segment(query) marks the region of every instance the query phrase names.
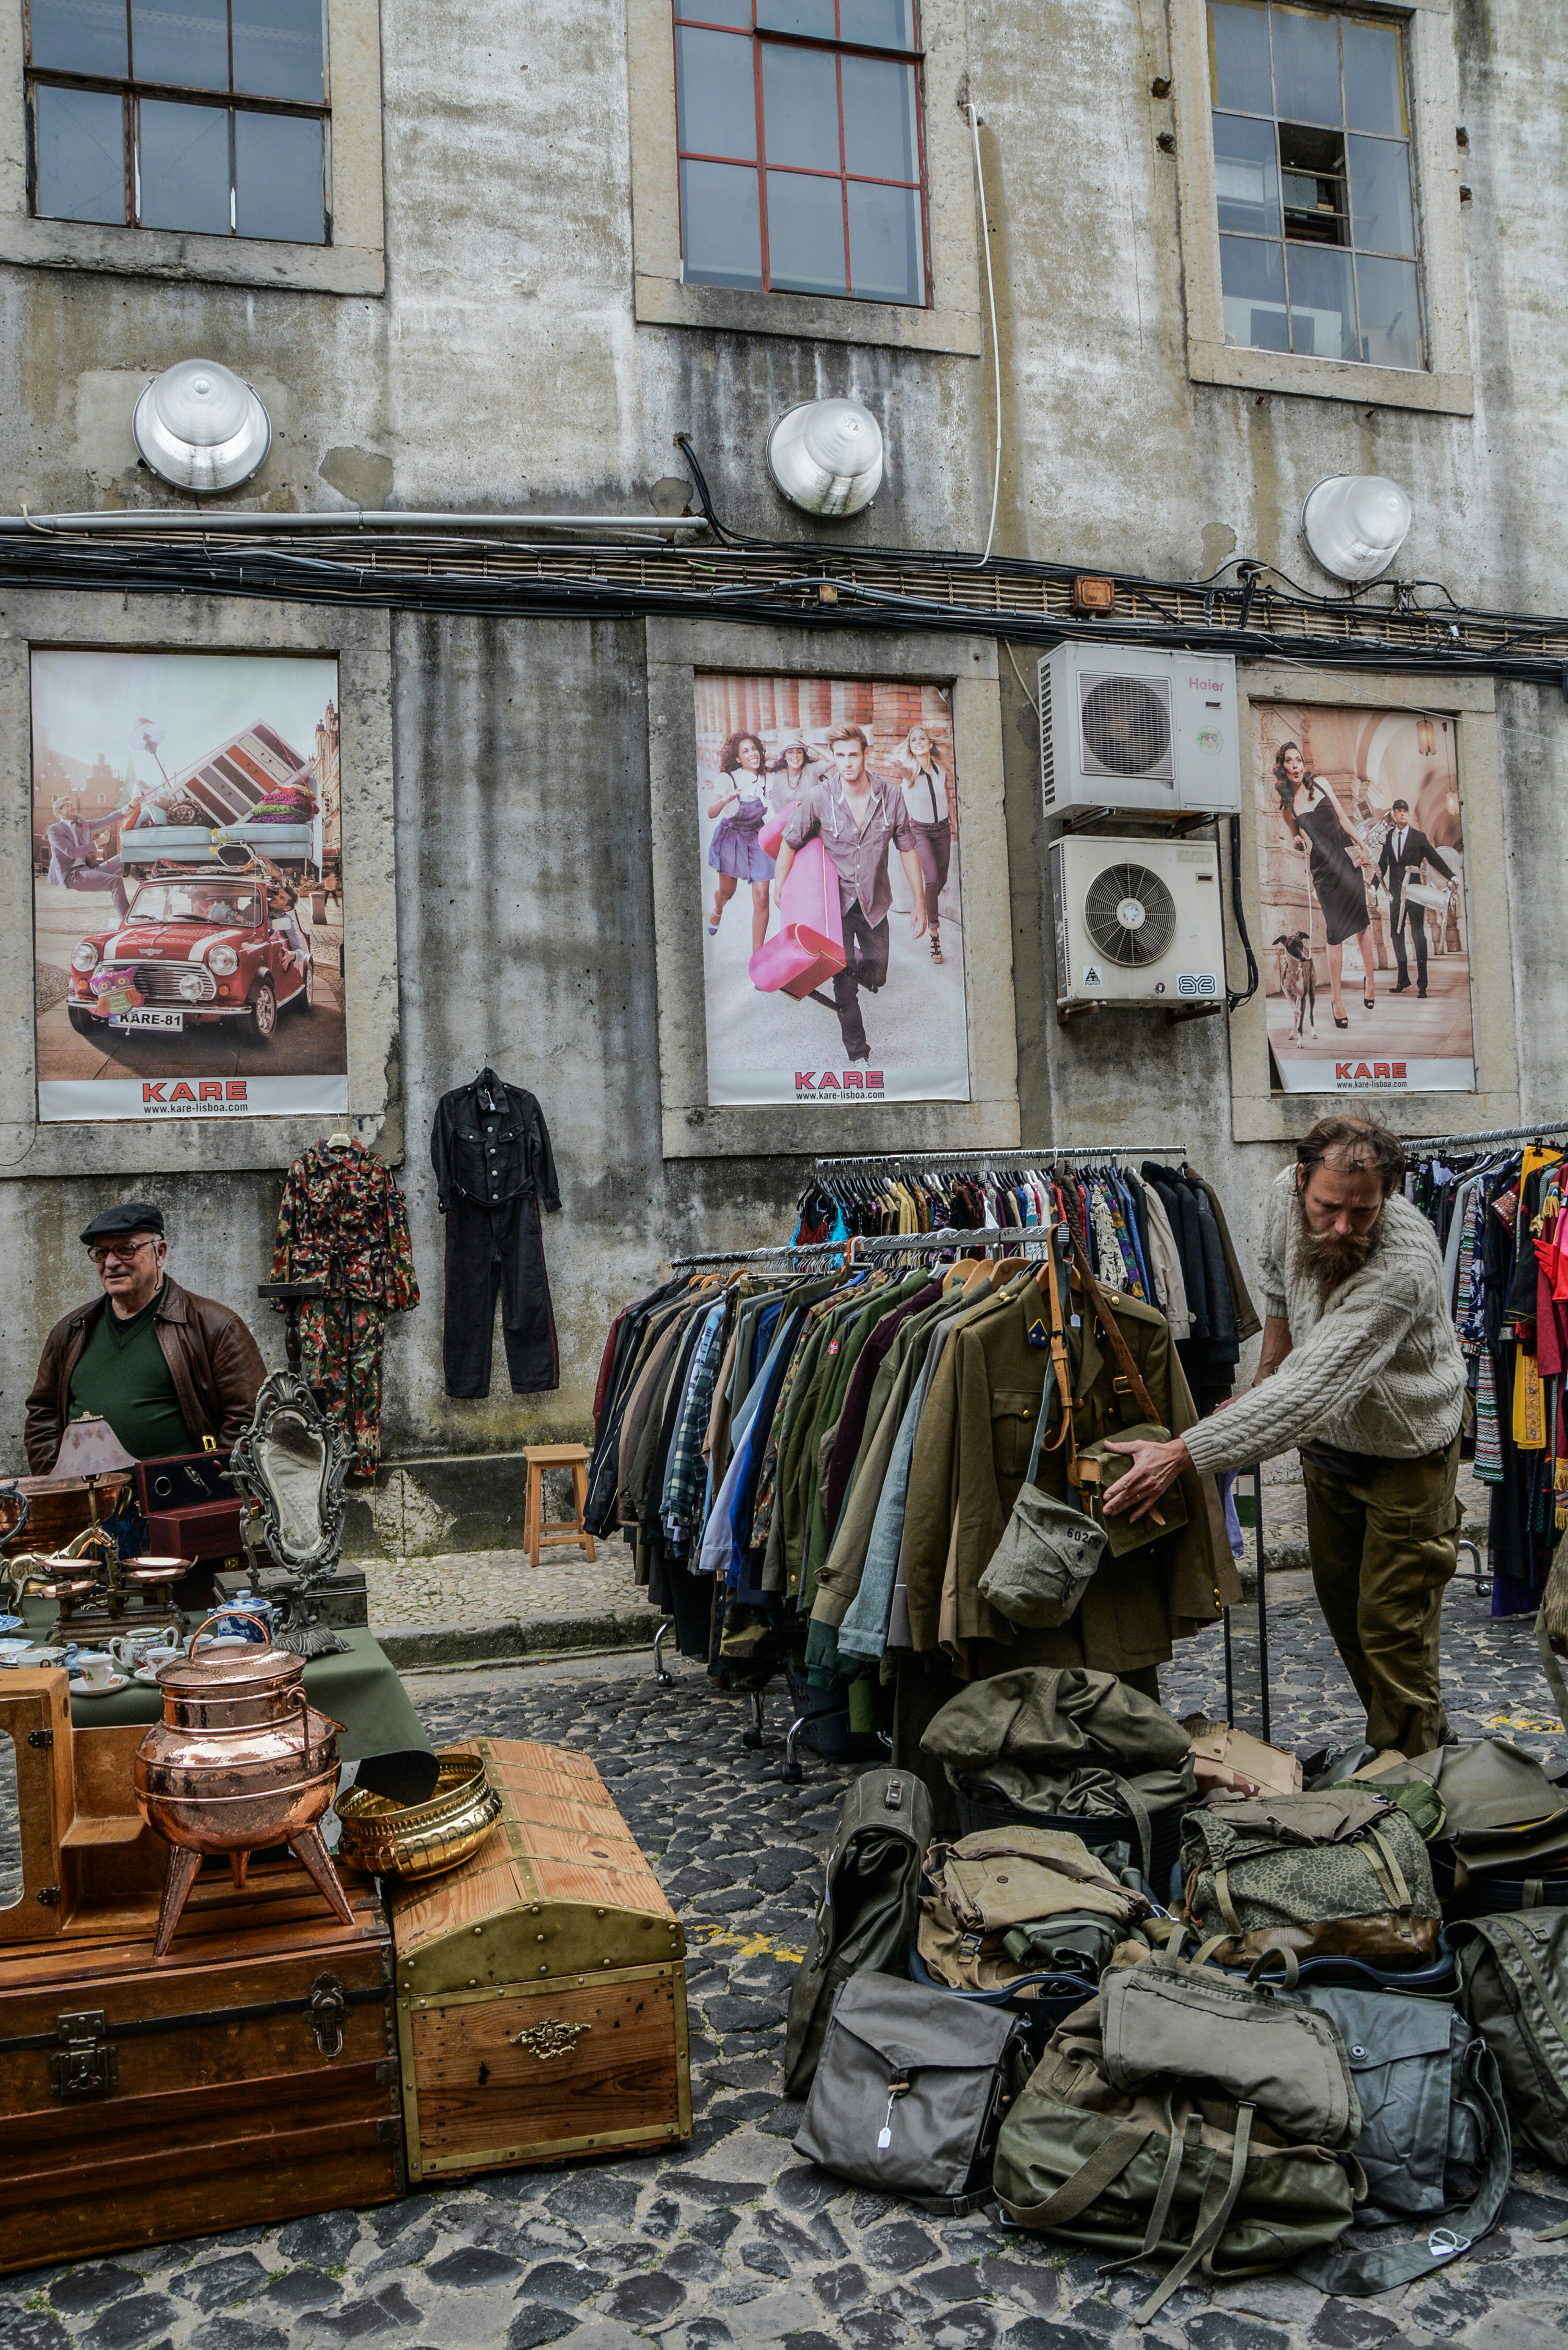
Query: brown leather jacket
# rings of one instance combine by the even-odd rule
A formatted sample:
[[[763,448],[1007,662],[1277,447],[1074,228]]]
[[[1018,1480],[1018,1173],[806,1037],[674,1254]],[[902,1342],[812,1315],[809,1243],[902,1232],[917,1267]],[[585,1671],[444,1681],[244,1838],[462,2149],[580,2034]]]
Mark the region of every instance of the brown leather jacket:
[[[266,1369],[255,1342],[242,1318],[227,1305],[186,1291],[167,1275],[154,1315],[157,1336],[170,1369],[180,1409],[196,1441],[210,1434],[223,1448],[230,1445],[248,1423]],[[63,1317],[47,1335],[26,1411],[25,1444],[32,1473],[47,1476],[54,1467],[69,1412],[70,1381],[96,1315],[108,1306],[102,1295]]]

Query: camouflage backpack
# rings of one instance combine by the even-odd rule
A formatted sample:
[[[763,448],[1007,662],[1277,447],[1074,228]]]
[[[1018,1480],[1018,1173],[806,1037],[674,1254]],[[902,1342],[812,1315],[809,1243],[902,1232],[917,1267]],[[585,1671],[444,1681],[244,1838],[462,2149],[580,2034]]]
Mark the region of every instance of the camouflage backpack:
[[[1278,1947],[1305,1955],[1349,1954],[1381,1968],[1429,1962],[1436,1950],[1440,1914],[1426,1846],[1407,1811],[1364,1783],[1201,1806],[1184,1821],[1181,1859],[1187,1919],[1204,1939],[1216,1938],[1219,1961],[1231,1964]]]

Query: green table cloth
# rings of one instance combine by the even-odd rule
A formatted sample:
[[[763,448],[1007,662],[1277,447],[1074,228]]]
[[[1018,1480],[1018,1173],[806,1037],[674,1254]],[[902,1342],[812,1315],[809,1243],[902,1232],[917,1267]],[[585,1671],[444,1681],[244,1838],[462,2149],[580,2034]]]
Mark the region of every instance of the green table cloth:
[[[350,1644],[347,1652],[306,1660],[304,1684],[312,1706],[342,1725],[337,1749],[342,1762],[357,1762],[412,1750],[430,1754],[434,1751],[393,1665],[368,1627],[347,1627],[338,1636]],[[78,1683],[71,1690],[73,1728],[157,1721],[162,1718],[161,1693],[156,1689],[133,1681],[124,1689],[100,1698],[82,1695]]]

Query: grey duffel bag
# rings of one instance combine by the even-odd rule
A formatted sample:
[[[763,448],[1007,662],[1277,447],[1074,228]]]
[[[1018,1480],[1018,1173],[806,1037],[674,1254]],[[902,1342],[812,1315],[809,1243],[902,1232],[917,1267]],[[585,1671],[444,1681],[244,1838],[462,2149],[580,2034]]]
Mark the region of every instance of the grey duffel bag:
[[[934,2212],[960,2212],[971,2207],[989,2188],[992,2156],[1002,2116],[1027,2074],[1029,2061],[1023,2020],[1005,2009],[965,2002],[892,1977],[863,1971],[846,1983],[833,2010],[803,2124],[794,2142],[796,2152],[864,2188],[901,2196]]]

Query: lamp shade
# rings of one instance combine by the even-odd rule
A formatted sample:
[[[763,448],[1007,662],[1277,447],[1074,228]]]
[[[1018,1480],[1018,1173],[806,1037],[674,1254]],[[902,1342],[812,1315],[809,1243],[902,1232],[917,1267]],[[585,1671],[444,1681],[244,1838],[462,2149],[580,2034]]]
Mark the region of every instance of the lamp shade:
[[[264,462],[270,447],[271,423],[263,402],[247,383],[222,364],[199,359],[176,363],[149,383],[136,401],[131,427],[139,453],[152,471],[177,486],[210,493],[234,487],[251,478]]]
[[[1364,584],[1380,577],[1398,553],[1412,525],[1411,500],[1398,484],[1385,477],[1344,475],[1325,478],[1310,492],[1303,507],[1302,528],[1310,553],[1324,570],[1350,584]]]
[[[883,482],[884,442],[877,418],[866,407],[846,398],[800,403],[785,411],[771,430],[766,451],[769,472],[780,493],[804,511],[826,516],[853,515],[867,505]]]
[[[51,1476],[57,1478],[84,1478],[99,1476],[135,1467],[137,1459],[125,1450],[106,1419],[85,1413],[67,1424]]]

